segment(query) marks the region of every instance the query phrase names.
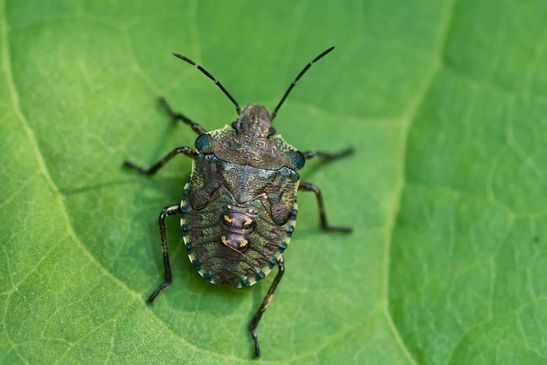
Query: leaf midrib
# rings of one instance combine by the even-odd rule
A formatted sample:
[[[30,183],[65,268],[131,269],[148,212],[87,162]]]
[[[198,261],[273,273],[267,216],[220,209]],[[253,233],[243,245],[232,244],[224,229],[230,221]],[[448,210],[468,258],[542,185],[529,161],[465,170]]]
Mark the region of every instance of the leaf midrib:
[[[397,217],[398,215],[403,192],[406,184],[405,174],[409,132],[413,121],[416,117],[418,112],[434,82],[437,75],[443,65],[443,58],[449,33],[453,22],[453,17],[456,4],[456,0],[453,0],[446,8],[441,27],[441,33],[435,54],[436,56],[433,60],[433,66],[430,72],[424,79],[423,85],[415,98],[409,105],[406,111],[403,115],[401,126],[401,146],[402,155],[400,156],[399,177],[393,192],[390,206],[392,210],[387,212],[385,231],[384,256],[383,291],[382,310],[387,322],[388,327],[401,351],[407,360],[412,364],[416,365],[417,363],[402,337],[396,324],[393,320],[389,306],[389,276],[391,256],[391,245]]]

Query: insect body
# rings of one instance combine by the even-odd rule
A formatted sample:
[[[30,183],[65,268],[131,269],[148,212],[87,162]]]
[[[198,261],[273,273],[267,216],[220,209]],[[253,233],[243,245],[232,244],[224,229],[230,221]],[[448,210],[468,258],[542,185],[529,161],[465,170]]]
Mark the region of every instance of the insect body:
[[[249,330],[254,342],[254,350],[256,357],[261,354],[256,332],[256,328],[284,272],[283,253],[288,246],[294,231],[298,211],[296,199],[298,190],[315,192],[319,206],[321,228],[328,231],[351,232],[349,227],[332,227],[328,225],[320,190],[314,184],[301,182],[299,172],[304,166],[306,160],[315,157],[331,160],[353,153],[351,149],[333,153],[314,151],[300,152],[275,133],[272,123],[280,107],[296,83],[313,64],[335,48],[331,47],[320,54],[301,71],[285,93],[271,115],[264,106],[251,104],[241,110],[237,102],[213,76],[203,68],[184,56],[177,54],[175,56],[195,66],[213,81],[235,105],[238,117],[232,125],[209,132],[182,114],[174,112],[165,99],[160,99],[172,118],[188,124],[199,136],[195,142],[195,149],[179,146],[147,170],[127,161],[123,165],[146,175],[152,175],[177,154],[185,154],[193,159],[192,174],[184,189],[182,202],[164,208],[160,214],[159,221],[165,273],[164,282],[150,295],[149,302],[153,302],[158,294],[170,284],[172,279],[165,228],[165,217],[180,214],[181,229],[188,257],[199,274],[208,282],[240,288],[250,286],[267,276],[276,265],[279,269],[270,289],[249,325]]]

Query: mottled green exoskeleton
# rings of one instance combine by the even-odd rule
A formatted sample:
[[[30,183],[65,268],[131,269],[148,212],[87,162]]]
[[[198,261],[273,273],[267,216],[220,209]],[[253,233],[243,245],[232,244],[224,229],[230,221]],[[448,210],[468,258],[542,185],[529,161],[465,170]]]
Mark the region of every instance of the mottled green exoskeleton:
[[[249,330],[254,342],[255,356],[261,355],[256,332],[256,328],[285,270],[283,253],[288,246],[295,228],[297,213],[297,190],[315,192],[319,208],[321,227],[325,231],[350,232],[350,227],[331,227],[327,222],[321,191],[314,184],[300,181],[299,171],[303,168],[306,160],[315,157],[331,160],[351,154],[352,148],[334,153],[316,151],[300,152],[275,133],[272,122],[281,106],[297,82],[313,64],[335,48],[331,47],[320,54],[303,68],[289,87],[271,115],[264,106],[250,104],[241,111],[237,102],[213,76],[198,64],[179,54],[174,55],[196,67],[215,83],[237,108],[237,120],[229,126],[209,132],[182,114],[174,112],[164,97],[160,99],[171,117],[188,125],[199,135],[195,142],[195,149],[188,147],[177,147],[150,168],[145,169],[126,161],[123,165],[146,175],[152,175],[177,154],[184,154],[193,159],[192,174],[184,189],[182,201],[178,204],[167,206],[160,212],[159,221],[165,275],[163,283],[149,297],[150,304],[162,290],[168,287],[172,280],[165,226],[166,216],[179,214],[184,242],[190,261],[201,276],[210,283],[223,284],[238,288],[251,286],[269,274],[275,266],[279,267],[276,276],[266,296],[249,324]]]

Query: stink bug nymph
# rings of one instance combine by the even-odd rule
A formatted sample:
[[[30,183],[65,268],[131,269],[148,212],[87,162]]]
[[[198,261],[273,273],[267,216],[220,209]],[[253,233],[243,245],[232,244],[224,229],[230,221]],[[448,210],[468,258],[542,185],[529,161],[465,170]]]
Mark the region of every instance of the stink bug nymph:
[[[330,47],[317,56],[303,68],[290,85],[270,115],[266,107],[252,103],[241,110],[239,104],[216,78],[201,66],[183,55],[172,53],[178,58],[194,66],[215,83],[236,107],[237,119],[229,126],[208,132],[201,126],[184,115],[173,110],[165,98],[160,99],[167,112],[173,120],[183,122],[199,135],[195,142],[195,148],[183,146],[174,149],[159,161],[147,169],[126,161],[123,165],[145,175],[152,176],[176,155],[183,154],[193,159],[192,173],[184,189],[181,203],[166,206],[159,215],[159,224],[164,267],[164,280],[150,296],[147,302],[152,303],[160,292],[168,287],[172,280],[165,226],[166,216],[179,215],[184,243],[191,263],[202,277],[211,283],[228,285],[239,288],[251,286],[266,276],[277,266],[278,271],[269,290],[248,326],[249,331],[254,342],[254,351],[256,358],[261,354],[256,332],[257,326],[272,297],[285,271],[283,253],[288,246],[294,231],[298,211],[297,204],[297,190],[315,193],[318,205],[321,229],[331,232],[352,232],[350,227],[333,227],[328,224],[320,189],[312,183],[300,181],[299,171],[303,168],[306,160],[316,157],[327,160],[332,160],[349,155],[354,151],[350,148],[337,152],[310,151],[300,152],[277,135],[272,123],[285,100],[297,82],[312,65],[334,49]]]

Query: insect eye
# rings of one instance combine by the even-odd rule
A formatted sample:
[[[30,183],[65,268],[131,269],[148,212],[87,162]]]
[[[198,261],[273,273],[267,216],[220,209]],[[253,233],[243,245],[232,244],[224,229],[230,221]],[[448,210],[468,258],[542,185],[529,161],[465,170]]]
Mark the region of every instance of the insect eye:
[[[205,152],[212,144],[212,142],[213,138],[209,135],[205,134],[203,134],[196,139],[195,144],[196,149],[201,152]]]
[[[224,221],[230,225],[232,225],[233,221],[233,219],[231,219],[228,215],[224,215],[223,218]]]
[[[303,168],[305,164],[305,158],[303,154],[299,151],[289,151],[291,152],[287,152],[287,156],[291,164],[294,169],[298,170]]]

